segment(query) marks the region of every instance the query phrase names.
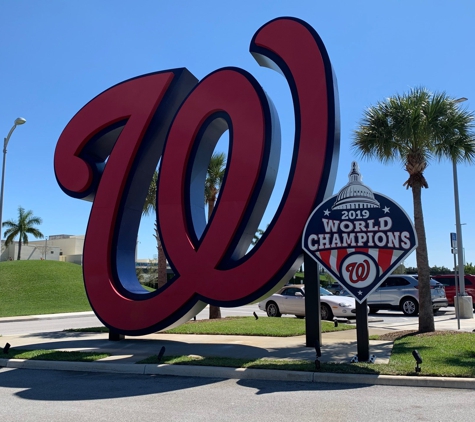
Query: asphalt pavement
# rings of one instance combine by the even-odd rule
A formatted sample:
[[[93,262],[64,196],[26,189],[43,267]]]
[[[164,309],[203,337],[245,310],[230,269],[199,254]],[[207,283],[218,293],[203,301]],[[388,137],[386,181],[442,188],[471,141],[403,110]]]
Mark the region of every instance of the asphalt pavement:
[[[208,335],[183,335],[158,333],[137,337],[126,337],[119,341],[110,341],[107,334],[56,331],[2,336],[0,340],[2,347],[8,342],[13,348],[76,351],[94,351],[108,353],[110,357],[94,362],[69,362],[2,359],[0,354],[0,367],[15,368],[28,368],[79,371],[169,375],[248,379],[288,380],[314,382],[341,382],[363,384],[400,385],[463,388],[475,389],[475,379],[422,377],[411,377],[374,375],[364,375],[253,369],[155,364],[137,364],[145,358],[158,355],[163,348],[164,355],[194,355],[206,357],[261,358],[281,358],[314,360],[316,356],[315,349],[305,346],[305,336],[285,337],[226,336]],[[323,362],[348,363],[357,353],[356,330],[349,330],[322,334],[321,356],[319,360]],[[396,331],[417,329],[413,320],[383,325],[379,317],[369,317],[369,335]],[[393,345],[392,341],[370,341],[370,355],[374,355],[375,365],[388,363]],[[456,330],[458,322],[452,313],[436,320],[436,330]],[[461,331],[475,331],[475,319],[460,320]],[[36,318],[47,319],[62,318],[74,316],[69,314],[23,317],[32,319]],[[13,322],[19,318],[0,319],[0,322]]]

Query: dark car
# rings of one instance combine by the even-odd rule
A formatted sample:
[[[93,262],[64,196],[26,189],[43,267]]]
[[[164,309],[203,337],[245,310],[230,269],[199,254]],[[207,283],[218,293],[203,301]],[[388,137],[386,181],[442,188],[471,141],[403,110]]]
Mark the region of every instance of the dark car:
[[[340,283],[336,282],[335,282],[326,287],[326,290],[330,291],[332,294],[336,295],[340,295],[341,292],[345,290],[344,289],[342,285]]]
[[[367,298],[367,303],[370,308],[370,314],[381,310],[400,310],[405,314],[409,316],[414,316],[418,314],[419,307],[418,281],[414,276],[406,275],[391,275]],[[443,284],[431,278],[430,282],[432,303],[434,314],[442,307],[448,306],[448,302]]]
[[[436,280],[444,285],[446,294],[450,306],[454,306],[454,298],[456,294],[455,279],[456,276],[453,274],[445,274],[443,275],[432,275],[431,278]],[[466,294],[472,296],[475,310],[475,275],[464,275],[465,285],[465,290]]]

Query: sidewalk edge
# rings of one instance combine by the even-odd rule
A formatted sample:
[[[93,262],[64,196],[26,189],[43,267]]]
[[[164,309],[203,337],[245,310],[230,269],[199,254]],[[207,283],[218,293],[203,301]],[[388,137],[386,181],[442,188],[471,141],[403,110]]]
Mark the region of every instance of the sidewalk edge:
[[[100,362],[75,362],[9,359],[0,359],[0,367],[22,369],[32,369],[78,371],[92,372],[151,375],[184,376],[214,378],[282,381],[324,383],[339,383],[373,385],[403,386],[436,388],[475,389],[475,378],[434,377],[414,376],[371,375],[361,374],[321,373],[297,371],[218,367],[185,365],[175,365],[131,364]]]

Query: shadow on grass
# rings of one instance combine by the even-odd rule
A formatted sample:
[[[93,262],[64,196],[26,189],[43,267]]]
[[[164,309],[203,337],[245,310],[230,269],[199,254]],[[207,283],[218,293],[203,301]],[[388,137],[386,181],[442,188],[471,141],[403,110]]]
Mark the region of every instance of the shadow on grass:
[[[13,349],[11,347],[7,353],[0,354],[0,358],[5,359],[20,359],[35,360],[81,362],[91,362],[108,357],[110,355],[106,353],[91,352],[69,351],[45,350],[31,350]]]
[[[63,330],[65,331],[44,332],[40,332],[22,335],[18,337],[23,338],[30,338],[51,339],[74,338],[78,339],[90,337],[92,336],[90,335],[104,333],[106,334],[104,338],[107,338],[109,331],[101,331],[93,332],[89,331]]]
[[[134,338],[128,337],[120,341],[109,341],[107,332],[101,334],[86,332],[73,332],[37,333],[23,337],[32,340],[25,344],[11,345],[23,349],[50,349],[99,351],[119,355],[134,355],[140,358],[157,354],[161,348],[165,345],[167,355],[179,356],[186,355],[197,355],[205,357],[216,356],[227,358],[243,358],[248,359],[271,358],[286,358],[307,360],[313,362],[315,358],[315,348],[305,347],[304,339],[287,340],[279,338],[263,340],[256,344],[254,339],[235,338],[233,339],[216,337],[215,341],[206,336],[185,335],[168,339],[168,335],[155,338]],[[349,359],[357,353],[357,345],[355,341],[346,343],[333,343],[322,346],[321,362],[349,362]],[[371,346],[371,352],[382,358],[389,358],[392,347],[392,342],[380,342]]]

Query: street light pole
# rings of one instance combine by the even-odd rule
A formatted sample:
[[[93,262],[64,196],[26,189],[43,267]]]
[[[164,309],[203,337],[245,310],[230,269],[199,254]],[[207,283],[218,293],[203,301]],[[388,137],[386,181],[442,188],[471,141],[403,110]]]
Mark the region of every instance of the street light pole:
[[[455,213],[456,221],[457,249],[458,265],[459,287],[461,296],[465,296],[464,270],[463,249],[462,233],[460,219],[459,199],[458,190],[458,185],[457,168],[455,160],[453,160],[453,168],[454,190]]]
[[[1,248],[2,228],[2,216],[3,208],[4,186],[5,171],[6,163],[6,159],[7,149],[8,143],[13,132],[17,126],[25,123],[26,119],[20,117],[15,119],[13,127],[10,130],[6,138],[4,138],[3,155],[2,178],[1,178],[0,201],[0,246]],[[1,256],[1,249],[0,254]]]
[[[460,296],[453,299],[456,304],[456,309],[458,317],[465,318],[473,318],[473,305],[471,296],[467,296],[465,291],[464,266],[464,255],[463,248],[462,231],[460,219],[459,197],[458,190],[458,182],[456,158],[452,159],[453,168],[454,190],[455,213],[456,223],[457,248],[458,264],[458,271]],[[460,103],[468,100],[467,98],[464,97],[454,100],[454,103]]]
[[[452,159],[453,169],[454,191],[455,212],[456,224],[457,247],[458,263],[459,287],[461,296],[465,296],[464,269],[463,250],[463,246],[462,233],[460,219],[460,212],[459,203],[458,186],[457,167],[455,158]],[[461,98],[457,99],[453,103],[460,103],[468,100],[465,96]]]

